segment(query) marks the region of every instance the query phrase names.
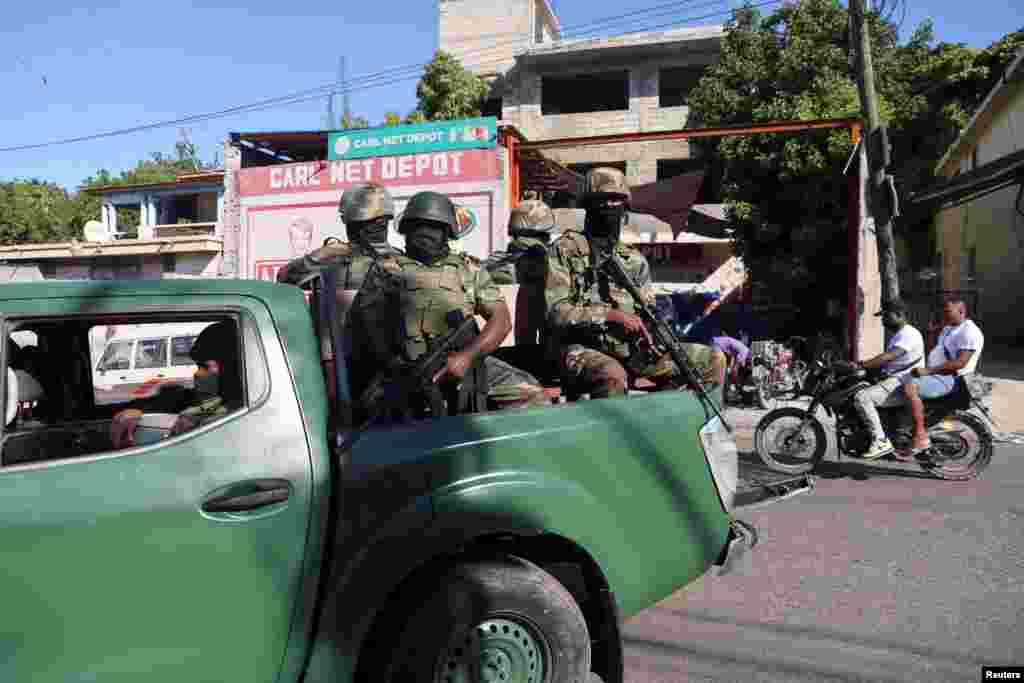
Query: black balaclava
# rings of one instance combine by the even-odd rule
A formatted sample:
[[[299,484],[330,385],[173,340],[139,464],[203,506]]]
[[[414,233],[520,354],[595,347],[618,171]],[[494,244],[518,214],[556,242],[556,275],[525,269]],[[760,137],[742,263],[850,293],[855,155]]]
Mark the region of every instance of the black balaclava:
[[[627,210],[625,204],[620,204],[616,206],[608,206],[596,201],[585,209],[584,233],[593,241],[597,242],[600,247],[609,249],[619,242],[621,231],[627,217]]]
[[[390,219],[386,216],[382,216],[368,221],[353,222],[346,226],[350,241],[368,247],[373,247],[381,245],[387,242],[387,232]]]
[[[447,227],[440,223],[429,221],[420,221],[413,219],[406,228],[406,255],[424,264],[429,265],[447,256],[450,250]]]

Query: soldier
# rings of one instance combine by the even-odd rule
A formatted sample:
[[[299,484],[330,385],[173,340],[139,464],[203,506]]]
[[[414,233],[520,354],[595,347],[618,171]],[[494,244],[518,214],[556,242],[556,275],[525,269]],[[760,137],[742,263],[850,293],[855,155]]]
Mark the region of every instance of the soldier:
[[[389,259],[400,252],[387,242],[388,225],[395,215],[393,200],[387,189],[378,183],[366,183],[346,189],[339,202],[339,215],[346,228],[349,242],[334,241],[291,261],[278,272],[277,278],[279,282],[301,285],[314,277],[325,267],[338,267],[338,289],[352,290],[359,289],[374,260]]]
[[[498,347],[511,329],[511,314],[504,299],[487,272],[464,255],[450,253],[450,242],[457,228],[455,206],[447,196],[433,192],[421,192],[409,199],[397,230],[406,237],[406,253],[397,255],[395,270],[376,269],[370,272],[351,309],[354,363],[386,368],[396,358],[411,362],[427,351],[430,340],[442,337],[452,331],[445,315],[453,309],[461,310],[466,317],[480,314],[487,322],[481,333],[465,348],[449,355],[446,367],[432,379],[443,386],[458,383],[483,361],[487,397],[503,408],[526,405],[542,405],[547,402],[541,386],[533,376],[488,355]],[[363,387],[352,387],[358,396]]]
[[[554,213],[547,204],[539,200],[524,200],[511,212],[508,227],[508,235],[513,238],[509,245],[507,252],[496,252],[484,263],[495,282],[500,285],[515,284],[543,283],[546,271],[546,252],[555,223]]]
[[[596,267],[596,254],[614,249],[638,288],[654,307],[655,301],[648,264],[644,256],[620,240],[622,227],[628,222],[630,192],[623,173],[614,168],[596,168],[587,173],[582,205],[585,210],[584,232],[566,231],[549,249],[546,293],[549,333],[549,350],[570,393],[589,393],[593,399],[624,394],[628,385],[627,366],[631,376],[645,378],[659,385],[677,377],[679,370],[668,354],[655,355],[649,352],[654,346],[650,334],[634,311],[634,302],[629,293]],[[705,345],[683,344],[684,349],[703,381],[720,387],[724,379],[725,359],[721,352]]]

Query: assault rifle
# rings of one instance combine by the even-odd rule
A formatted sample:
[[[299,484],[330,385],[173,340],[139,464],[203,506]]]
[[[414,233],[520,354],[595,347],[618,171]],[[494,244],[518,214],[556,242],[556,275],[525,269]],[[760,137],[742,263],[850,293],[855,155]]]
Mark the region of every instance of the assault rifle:
[[[428,350],[413,362],[399,362],[373,381],[360,397],[369,423],[388,413],[397,412],[405,416],[411,411],[411,399],[417,395],[425,395],[430,404],[431,412],[435,417],[447,414],[440,388],[433,381],[434,375],[445,367],[449,354],[462,348],[478,334],[474,317],[466,317],[462,311],[454,309],[445,316],[449,326],[455,329],[432,344]]]
[[[664,348],[682,373],[687,384],[695,391],[707,410],[709,408],[722,422],[728,431],[732,433],[732,428],[726,421],[709,395],[689,359],[676,335],[654,307],[648,304],[614,252],[611,250],[597,255],[598,267],[606,272],[611,278],[628,292],[634,301],[634,308],[654,340],[656,345]]]

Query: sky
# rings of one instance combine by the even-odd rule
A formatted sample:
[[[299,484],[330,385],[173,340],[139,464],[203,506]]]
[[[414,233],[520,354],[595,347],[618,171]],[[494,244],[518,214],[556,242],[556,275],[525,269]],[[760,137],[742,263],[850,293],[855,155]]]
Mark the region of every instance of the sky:
[[[351,111],[379,124],[388,110],[405,115],[415,107],[416,66],[428,62],[437,46],[437,0],[403,0],[386,4],[316,0],[286,2],[218,0],[198,4],[189,0],[135,1],[91,0],[87,9],[77,0],[6,3],[0,33],[0,148],[51,142],[225,110],[324,86],[337,79],[339,57],[346,57]],[[0,151],[0,180],[35,178],[55,182],[71,190],[102,167],[117,173],[156,151],[172,155],[180,125],[116,136],[21,151]],[[564,33],[577,37],[723,23],[736,0],[554,0]],[[981,48],[1024,25],[1024,5],[1006,0],[910,0],[900,39],[907,38],[921,21],[932,18],[938,39]],[[323,129],[326,95],[312,100],[186,124],[203,161],[212,161],[230,132]],[[407,66],[370,82],[364,77]]]

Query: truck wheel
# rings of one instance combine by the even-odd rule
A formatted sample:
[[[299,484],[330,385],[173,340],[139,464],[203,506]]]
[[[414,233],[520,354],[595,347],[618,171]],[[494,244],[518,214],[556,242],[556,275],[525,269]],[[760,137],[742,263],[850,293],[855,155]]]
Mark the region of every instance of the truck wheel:
[[[590,640],[584,618],[572,595],[552,576],[533,564],[514,556],[500,559],[468,562],[457,566],[438,580],[435,590],[427,590],[420,600],[409,603],[412,614],[399,629],[388,660],[384,661],[385,675],[378,679],[390,682],[430,680],[436,683],[585,683],[589,682],[591,658]]]

